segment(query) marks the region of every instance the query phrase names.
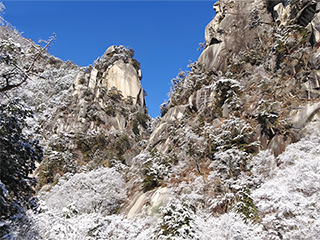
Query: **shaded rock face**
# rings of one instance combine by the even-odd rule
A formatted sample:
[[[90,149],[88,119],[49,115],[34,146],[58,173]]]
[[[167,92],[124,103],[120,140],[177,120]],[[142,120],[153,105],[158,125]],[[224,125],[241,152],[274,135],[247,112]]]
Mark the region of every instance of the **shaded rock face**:
[[[228,60],[227,56],[232,56],[239,53],[242,50],[249,47],[253,43],[255,39],[271,29],[269,25],[273,20],[265,7],[264,1],[260,1],[254,0],[250,1],[244,0],[239,1],[219,1],[214,5],[214,9],[216,12],[216,16],[207,26],[205,30],[205,39],[206,47],[198,60],[199,63],[203,65],[208,69],[219,71],[226,71],[228,64]]]

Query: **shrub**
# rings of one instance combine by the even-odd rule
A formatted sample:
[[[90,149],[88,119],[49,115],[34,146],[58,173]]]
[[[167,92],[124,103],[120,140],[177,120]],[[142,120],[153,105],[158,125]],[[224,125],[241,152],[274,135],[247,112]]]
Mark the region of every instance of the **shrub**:
[[[161,186],[162,183],[166,175],[167,176],[170,172],[172,163],[165,157],[156,151],[153,151],[144,162],[143,165],[144,166],[143,171],[143,189],[144,191],[148,191],[160,186]]]
[[[235,211],[240,214],[244,221],[247,222],[247,221],[256,222],[260,219],[258,213],[258,209],[256,205],[254,203],[253,199],[250,194],[250,189],[249,191],[248,187],[237,192],[236,197],[237,202],[235,206]]]
[[[159,230],[156,239],[163,239],[161,240],[170,239],[199,239],[196,232],[196,228],[194,220],[196,211],[194,207],[188,203],[176,201],[172,201],[165,207],[159,208],[163,215],[162,220],[158,226]]]

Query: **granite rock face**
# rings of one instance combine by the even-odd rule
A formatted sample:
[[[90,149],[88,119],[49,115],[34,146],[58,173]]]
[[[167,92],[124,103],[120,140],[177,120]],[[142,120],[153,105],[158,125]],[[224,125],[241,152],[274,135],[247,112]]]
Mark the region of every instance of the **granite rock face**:
[[[118,162],[130,165],[132,158],[136,156],[143,148],[145,139],[149,137],[149,124],[150,118],[147,112],[144,99],[144,91],[140,83],[141,75],[139,62],[133,58],[133,50],[122,46],[111,46],[106,51],[102,57],[97,59],[93,65],[81,69],[76,76],[63,105],[58,109],[50,120],[46,123],[43,134],[47,147],[48,155],[38,170],[40,177],[46,167],[53,164],[51,153],[61,152],[61,141],[65,141],[62,152],[73,155],[73,160],[65,164],[71,166],[74,171],[78,171],[79,166],[84,165],[93,168],[100,166],[110,166]],[[55,177],[50,175],[41,177],[41,184],[51,183]],[[52,171],[52,175],[61,174],[70,171],[70,169],[60,169],[55,165],[56,169]]]
[[[248,48],[253,43],[255,39],[271,29],[269,26],[272,22],[272,18],[265,7],[265,2],[262,0],[254,0],[250,1],[244,0],[238,1],[219,1],[215,3],[214,8],[216,12],[216,16],[207,26],[205,30],[205,39],[206,47],[198,60],[199,63],[203,65],[208,69],[219,71],[226,71],[228,64],[228,57],[238,54],[242,50]]]
[[[297,113],[295,119],[305,111],[310,111],[309,102],[305,107],[302,98],[309,100],[317,99],[319,94],[319,53],[318,49],[319,43],[319,12],[320,4],[316,1],[253,1],[246,0],[242,1],[219,1],[213,6],[217,16],[205,28],[205,37],[206,47],[198,60],[198,64],[208,71],[212,71],[219,75],[225,75],[240,78],[245,89],[249,84],[258,83],[265,77],[269,78],[271,76],[279,81],[283,78],[287,79],[291,76],[290,83],[282,88],[281,92],[290,91],[294,85],[301,90],[299,94],[294,93],[291,98],[298,97],[294,104],[298,104],[302,110]],[[305,121],[300,127],[307,123],[309,118],[294,120],[294,126],[298,126],[296,122]],[[287,116],[295,115],[296,110],[292,110]],[[254,77],[258,73],[260,78]],[[279,76],[280,73],[288,76]],[[247,110],[252,111],[252,106]],[[235,74],[240,72],[242,76]],[[264,69],[260,68],[263,63]],[[245,98],[250,99],[251,95]]]
[[[63,131],[74,132],[81,132],[91,130],[124,130],[128,123],[128,115],[135,111],[141,114],[146,114],[146,108],[144,100],[144,92],[141,85],[139,77],[140,69],[137,69],[139,63],[134,59],[132,50],[126,48],[121,46],[112,46],[107,49],[104,55],[95,62],[94,65],[83,69],[78,73],[70,90],[72,96],[69,97],[69,102],[64,111],[58,112],[55,119],[49,124],[47,129],[53,131],[53,133],[59,133]],[[128,112],[124,111],[121,113],[121,106],[124,110],[128,106]],[[135,69],[134,64],[137,64]]]
[[[119,57],[121,50],[116,46],[110,46],[106,51],[102,58],[97,61],[92,69],[86,71],[79,74],[75,80],[75,84],[74,88],[75,90],[74,95],[79,94],[79,88],[81,88],[81,85],[86,85],[90,88],[94,90],[95,89],[105,88],[108,90],[115,88],[119,91],[121,91],[122,96],[126,99],[131,98],[135,104],[143,105],[144,101],[143,90],[140,82],[141,78],[141,72],[139,67],[139,63],[135,60],[131,58],[125,57],[123,59]],[[107,69],[104,65],[107,61],[111,61],[108,63]]]

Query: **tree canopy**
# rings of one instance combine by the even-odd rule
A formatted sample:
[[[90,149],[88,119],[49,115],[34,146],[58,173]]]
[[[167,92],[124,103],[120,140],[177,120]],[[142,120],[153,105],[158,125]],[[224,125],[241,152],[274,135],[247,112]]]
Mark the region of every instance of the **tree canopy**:
[[[36,140],[24,130],[27,126],[27,119],[33,115],[30,109],[24,107],[18,99],[5,104],[0,105],[0,210],[0,221],[5,221],[10,219],[16,214],[21,212],[22,207],[29,207],[32,205],[31,201],[34,192],[33,187],[36,183],[36,179],[29,175],[34,171],[36,167],[35,163],[41,161],[43,156],[43,152],[38,140]]]

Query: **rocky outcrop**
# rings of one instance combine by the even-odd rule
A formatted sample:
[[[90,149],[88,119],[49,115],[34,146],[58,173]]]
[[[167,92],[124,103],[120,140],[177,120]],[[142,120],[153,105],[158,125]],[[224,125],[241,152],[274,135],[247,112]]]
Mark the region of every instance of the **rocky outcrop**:
[[[213,6],[217,16],[206,26],[205,35],[206,47],[197,62],[208,71],[213,71],[221,75],[225,74],[239,79],[244,88],[253,84],[259,84],[260,79],[255,79],[250,76],[260,64],[264,64],[264,72],[262,77],[271,77],[283,82],[284,77],[280,74],[292,75],[291,81],[300,91],[294,95],[299,99],[291,99],[290,104],[298,104],[301,108],[310,110],[309,103],[305,106],[303,98],[311,100],[319,97],[319,59],[318,47],[319,37],[318,27],[320,4],[316,1],[246,1],[219,1]],[[301,114],[296,114],[294,126],[307,124],[307,118],[297,120]],[[281,92],[290,91],[292,84],[281,86]],[[251,107],[247,108],[248,114],[254,114]],[[292,52],[300,47],[300,54]],[[287,113],[286,117],[294,115],[294,109],[291,113]],[[279,93],[278,100],[282,100]],[[250,100],[250,95],[245,98]]]
[[[146,108],[144,100],[144,93],[140,81],[139,72],[140,74],[139,63],[133,58],[133,51],[125,48],[126,47],[110,46],[102,57],[97,60],[94,65],[83,69],[78,73],[70,90],[72,97],[70,95],[68,105],[59,111],[53,121],[48,125],[47,130],[56,133],[60,133],[64,131],[76,133],[93,130],[97,131],[116,130],[124,130],[128,124],[130,117],[129,115],[135,112],[142,114],[146,114]]]
[[[144,153],[148,152],[153,162],[157,163],[158,169],[166,169],[168,174],[164,175],[152,164],[152,172],[147,166],[140,174],[140,199],[131,212],[145,211],[138,203],[162,185],[171,190],[180,186],[178,195],[182,197],[188,190],[187,184],[202,178],[209,182],[208,172],[219,171],[214,177],[215,181],[212,186],[218,187],[212,192],[206,189],[199,204],[199,208],[211,205],[204,199],[209,195],[221,194],[228,198],[229,194],[237,194],[238,189],[233,189],[231,182],[236,185],[240,177],[250,173],[248,159],[259,151],[269,149],[277,158],[289,144],[300,139],[319,121],[319,70],[320,59],[318,37],[320,3],[315,1],[299,0],[293,1],[242,0],[238,1],[220,0],[213,6],[217,16],[205,28],[206,47],[187,75],[179,74],[173,85],[168,103],[162,106],[162,116],[150,137]],[[218,213],[226,212],[238,200],[220,199],[214,209]],[[140,164],[148,162],[138,155],[135,162]]]
[[[62,175],[71,169],[62,167],[60,163],[54,163],[52,154],[73,155],[73,161],[68,158],[68,162],[63,162],[68,166],[73,166],[71,171],[78,171],[80,166],[85,165],[90,168],[95,168],[101,166],[110,166],[118,162],[129,165],[132,159],[144,148],[144,141],[149,135],[149,119],[144,100],[144,92],[140,83],[141,75],[138,61],[133,58],[133,50],[120,46],[111,46],[102,57],[97,59],[92,66],[80,69],[69,91],[65,104],[61,106],[47,123],[43,135],[46,141],[48,154],[39,169],[41,184],[51,183],[57,174]],[[45,173],[44,168],[53,165],[49,175]],[[61,139],[65,140],[62,148]]]
[[[123,214],[124,212],[129,218],[133,217],[142,212],[144,212],[151,216],[155,216],[155,215],[159,214],[159,208],[165,206],[168,202],[169,197],[170,199],[170,194],[167,188],[165,187],[163,188],[159,188],[155,190],[151,191],[147,193],[139,192],[134,196],[132,201],[130,201],[130,205],[126,206],[123,210]]]
[[[265,1],[261,0],[253,0],[249,1],[245,0],[235,1],[226,1],[222,0],[215,3],[214,8],[216,12],[216,16],[207,26],[205,30],[205,39],[206,47],[197,61],[206,68],[218,72],[220,71],[225,72],[228,66],[228,58],[238,54],[240,51],[250,47],[256,38],[258,38],[270,30],[270,26],[272,19],[265,6]]]
[[[90,89],[97,90],[99,95],[99,89],[104,88],[108,90],[115,88],[120,92],[125,99],[129,98],[136,104],[144,106],[144,95],[142,87],[140,82],[141,78],[141,71],[138,62],[134,59],[128,56],[123,55],[123,50],[116,46],[110,46],[106,51],[102,58],[97,60],[94,65],[92,69],[87,68],[85,72],[80,72],[75,80],[73,96],[79,94],[80,90],[82,86],[88,86]]]

